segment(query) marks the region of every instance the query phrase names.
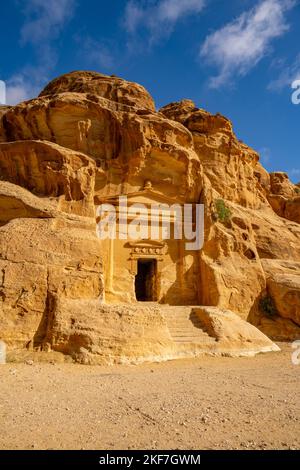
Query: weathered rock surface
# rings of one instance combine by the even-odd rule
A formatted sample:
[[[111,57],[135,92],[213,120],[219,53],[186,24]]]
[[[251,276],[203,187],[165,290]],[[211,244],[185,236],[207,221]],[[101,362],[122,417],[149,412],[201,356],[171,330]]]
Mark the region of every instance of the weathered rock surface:
[[[63,93],[56,95],[48,95],[16,106],[5,114],[4,126],[8,141],[40,139],[53,142],[63,147],[87,154],[95,160],[97,166],[95,192],[101,194],[107,191],[108,183],[111,191],[122,193],[125,184],[128,190],[136,190],[143,186],[144,181],[150,177],[154,188],[166,192],[171,196],[189,200],[197,199],[201,191],[201,165],[194,149],[192,136],[188,130],[180,124],[166,119],[161,115],[150,110],[143,111],[94,95],[79,93]]]
[[[42,200],[31,193],[18,186],[8,182],[0,181],[0,224],[4,224],[14,219],[27,218],[49,218],[55,216],[56,205],[50,201]]]
[[[262,261],[263,268],[266,275],[266,288],[250,315],[250,320],[266,334],[271,337],[277,340],[294,340],[299,337],[300,317],[300,262],[274,259],[266,259]]]
[[[96,234],[95,204],[103,198],[140,191],[149,179],[154,191],[180,202],[202,202],[205,206],[205,230],[204,245],[197,259],[191,258],[184,262],[184,270],[173,253],[176,285],[179,269],[195,284],[199,294],[199,303],[220,309],[199,308],[199,317],[211,335],[213,349],[220,346],[217,352],[275,350],[274,345],[244,320],[250,321],[269,336],[278,339],[296,338],[300,334],[299,299],[300,247],[299,186],[293,185],[284,173],[269,174],[259,162],[259,155],[235,137],[231,121],[218,114],[214,116],[198,107],[190,100],[169,104],[156,113],[153,99],[143,87],[113,76],[109,77],[93,72],[74,72],[53,80],[37,98],[12,107],[0,107],[0,338],[10,347],[50,348],[70,355],[76,360],[90,363],[123,361],[158,360],[196,352],[193,348],[181,349],[180,354],[169,333],[164,315],[158,307],[151,308],[144,305],[110,306],[104,304],[105,273],[109,270],[109,259],[103,257],[101,244]],[[276,315],[271,317],[259,308],[260,300],[269,296],[276,307]]]
[[[240,318],[232,312],[210,307],[196,308],[192,309],[194,313],[200,319],[199,336],[191,340],[184,342],[175,341],[170,332],[165,309],[159,305],[153,306],[141,305],[102,305],[96,300],[62,300],[55,298],[53,302],[43,347],[69,355],[78,362],[86,364],[107,364],[150,361],[158,361],[209,354],[216,356],[253,356],[258,353],[275,351],[279,351],[278,347],[256,328]],[[179,311],[185,307],[174,307]]]
[[[206,233],[204,245],[200,255],[201,281],[201,294],[202,304],[227,308],[239,313],[242,318],[246,319],[251,308],[257,297],[265,287],[265,277],[257,250],[254,231],[247,215],[240,206],[233,204],[228,205],[231,211],[231,219],[228,223],[214,222],[210,220],[205,220]]]
[[[93,197],[95,169],[94,161],[85,156],[46,142],[16,142],[0,144],[0,161],[1,179],[7,181],[0,181],[0,268],[1,275],[0,290],[1,303],[0,312],[1,337],[9,344],[20,347],[28,345],[38,347],[43,340],[51,301],[53,295],[81,299],[85,297],[100,298],[102,293],[102,273],[99,241],[96,236],[94,226],[94,212]]]
[[[48,331],[45,344],[49,344],[52,349],[72,356],[76,361],[88,364],[106,364],[151,361],[157,361],[172,358],[172,350],[173,346],[167,326],[159,307],[153,307],[129,305],[122,305],[114,306],[102,305],[96,300],[56,300],[52,305],[51,320],[48,324]]]
[[[27,189],[37,196],[52,198],[57,198],[63,211],[94,217],[95,212],[94,205],[95,165],[94,160],[83,154],[66,149],[50,142],[30,141],[17,141],[19,142],[3,143],[0,146],[0,175],[1,179],[15,184]]]
[[[0,142],[4,142],[6,139],[6,137],[3,122],[3,117],[6,112],[7,112],[10,107],[8,106],[0,105]]]
[[[162,108],[160,112],[168,118],[173,119],[181,123],[192,133],[195,149],[202,164],[205,174],[209,180],[213,188],[221,197],[248,207],[256,208],[261,206],[266,201],[264,187],[265,182],[258,179],[256,174],[259,170],[258,164],[259,156],[256,152],[237,139],[233,131],[231,122],[220,114],[212,115],[206,111],[196,108],[195,104],[189,100],[184,100],[179,103],[173,103]]]
[[[228,310],[223,310],[213,307],[194,308],[194,310],[202,326],[203,330],[207,332],[210,336],[216,340],[216,351],[222,351],[222,354],[226,354],[233,356],[249,355],[250,356],[261,352],[280,351],[279,347],[273,343],[270,339],[251,324],[241,319],[239,316]]]
[[[19,218],[11,220],[0,228],[0,324],[1,338],[10,346],[24,347],[29,346],[39,347],[43,343],[53,296],[80,300],[87,298],[101,299],[103,289],[102,280],[102,267],[98,240],[89,223],[76,217],[68,218],[40,218],[40,213],[35,219],[31,213],[31,219]]]
[[[204,182],[201,200],[206,206],[205,241],[201,254],[201,299],[203,304],[229,308],[244,318],[250,319],[260,297],[267,287],[267,278],[260,261],[267,259],[300,260],[300,227],[297,213],[298,209],[297,187],[290,182],[286,174],[278,173],[269,175],[259,162],[259,155],[236,138],[229,120],[218,114],[214,116],[202,109],[198,109],[192,101],[184,100],[178,103],[172,103],[159,110],[169,119],[175,119],[189,129],[193,136],[195,149],[203,166]],[[228,220],[222,223],[217,217],[214,201],[223,198],[224,205],[229,211]],[[292,336],[286,330],[290,331],[289,318],[280,322],[286,322],[287,328],[281,327],[282,335],[274,336],[287,339]],[[284,202],[281,210],[274,202],[277,197]],[[299,331],[297,325],[293,330]]]
[[[280,315],[284,318],[292,320],[296,325],[300,326],[300,277],[298,272],[298,275],[276,275],[268,281],[267,285],[271,296],[274,299],[276,307]]]
[[[299,188],[290,181],[287,174],[282,172],[270,173],[270,191],[268,195],[268,199],[273,209],[278,215],[287,219],[295,222],[300,223],[300,192]]]
[[[80,93],[85,93],[102,97],[114,102],[124,104],[136,108],[155,111],[155,105],[151,96],[144,87],[136,83],[126,81],[113,75],[108,76],[94,72],[81,72],[76,71],[57,78],[50,82],[40,94],[40,96],[55,95],[67,92]]]

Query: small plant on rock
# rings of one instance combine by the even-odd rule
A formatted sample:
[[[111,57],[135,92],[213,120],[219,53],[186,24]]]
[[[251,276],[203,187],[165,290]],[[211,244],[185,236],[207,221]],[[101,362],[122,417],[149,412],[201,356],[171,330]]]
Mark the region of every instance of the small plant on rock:
[[[273,317],[277,315],[278,314],[274,301],[271,296],[266,296],[260,300],[260,310],[268,317]]]
[[[222,222],[223,223],[227,223],[230,221],[232,214],[230,208],[226,206],[225,202],[223,199],[219,199],[215,201],[215,207],[218,220]]]

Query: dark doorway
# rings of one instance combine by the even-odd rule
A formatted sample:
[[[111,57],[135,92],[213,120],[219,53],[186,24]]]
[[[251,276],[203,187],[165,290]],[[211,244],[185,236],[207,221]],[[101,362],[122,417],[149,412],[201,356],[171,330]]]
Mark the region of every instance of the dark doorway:
[[[157,301],[157,287],[156,283],[157,273],[157,261],[154,259],[139,259],[137,262],[137,274],[135,278],[135,289],[136,297],[137,301]]]

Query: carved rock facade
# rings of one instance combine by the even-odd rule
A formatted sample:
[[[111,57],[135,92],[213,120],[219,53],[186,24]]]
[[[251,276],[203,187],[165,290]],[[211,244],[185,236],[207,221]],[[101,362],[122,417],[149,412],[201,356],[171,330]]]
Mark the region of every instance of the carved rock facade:
[[[221,313],[230,310],[257,326],[267,335],[276,339],[291,339],[300,334],[299,294],[300,232],[298,189],[282,174],[269,175],[259,162],[259,155],[236,138],[229,120],[220,115],[211,115],[188,100],[171,104],[157,111],[149,93],[139,85],[92,72],[73,72],[52,81],[37,98],[12,107],[0,107],[0,338],[11,348],[52,349],[72,356],[75,360],[91,363],[171,358],[209,350],[202,342],[206,333],[203,325],[219,314],[221,324],[232,321],[232,316]],[[106,203],[115,209],[120,196],[127,196],[130,204],[174,204],[182,208],[186,204],[204,204],[204,243],[201,250],[185,250],[187,240],[160,235],[156,238],[140,236],[135,239],[100,240],[96,229],[101,217],[97,212],[98,205]],[[196,336],[197,347],[187,339],[179,345],[170,332],[174,320],[164,309],[163,304],[174,305],[174,313],[180,306],[207,305],[221,310],[202,310],[202,324],[193,325],[190,319],[191,311],[181,308],[182,321]],[[250,334],[252,351],[277,349],[260,332],[250,331],[245,323],[245,335]],[[271,316],[262,307],[265,297],[271,298],[276,308]],[[130,216],[131,207],[127,207],[125,215]],[[149,306],[141,301],[156,302]]]

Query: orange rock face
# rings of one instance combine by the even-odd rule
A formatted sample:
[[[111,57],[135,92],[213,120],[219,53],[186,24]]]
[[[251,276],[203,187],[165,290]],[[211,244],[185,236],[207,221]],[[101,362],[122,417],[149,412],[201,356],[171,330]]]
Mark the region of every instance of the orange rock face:
[[[162,310],[148,309],[140,303],[129,306],[106,306],[105,291],[132,300],[132,294],[121,292],[125,284],[131,288],[134,280],[131,267],[122,271],[116,266],[113,273],[112,262],[96,234],[95,202],[125,194],[149,194],[142,188],[151,188],[150,193],[181,203],[202,203],[205,207],[205,224],[204,245],[198,253],[178,259],[175,243],[169,254],[173,266],[161,270],[157,279],[164,286],[174,283],[165,293],[175,306],[182,285],[189,296],[197,295],[197,304],[215,307],[214,318],[229,309],[250,322],[271,337],[283,339],[293,338],[300,334],[299,287],[300,240],[299,187],[293,185],[284,173],[268,174],[259,161],[259,154],[236,138],[230,121],[219,114],[213,115],[197,107],[190,99],[168,105],[157,112],[152,98],[142,86],[114,77],[91,72],[74,72],[53,80],[37,98],[12,107],[0,107],[0,336],[10,347],[52,349],[69,354],[82,362],[94,363],[105,357],[106,362],[120,361],[140,358],[177,357],[195,349],[189,345],[176,351]],[[262,299],[271,298],[276,308],[272,315],[262,309]],[[106,286],[115,274],[120,285]],[[230,321],[231,315],[222,315],[222,322]]]
[[[262,168],[258,165],[259,155],[253,150],[238,140],[234,134],[231,122],[220,114],[212,115],[206,111],[196,108],[193,102],[185,100],[179,103],[173,103],[162,108],[160,112],[170,119],[174,119],[181,123],[192,133],[195,150],[203,166],[204,171],[213,188],[222,197],[243,206],[254,208],[258,207],[265,202],[265,195],[264,186],[266,177],[258,179],[257,174]]]
[[[37,196],[50,198],[57,198],[67,211],[77,213],[81,215],[94,216],[93,194],[95,183],[95,164],[94,160],[83,154],[78,153],[51,143],[46,141],[18,141],[10,143],[3,143],[0,148],[0,170],[2,179],[27,189]]]
[[[5,141],[6,139],[5,131],[4,128],[3,123],[3,119],[2,119],[4,115],[7,111],[10,108],[7,106],[0,105],[0,143]]]
[[[266,277],[261,261],[267,259],[300,260],[300,226],[284,219],[289,219],[297,222],[296,209],[295,186],[290,182],[285,174],[268,174],[259,162],[259,155],[236,138],[229,120],[220,115],[213,115],[196,107],[192,101],[185,100],[179,103],[173,103],[162,108],[160,112],[170,119],[174,119],[182,123],[192,133],[195,149],[203,167],[205,189],[202,193],[202,200],[206,207],[206,233],[204,246],[201,252],[201,274],[202,304],[207,305],[216,305],[236,311],[245,318],[251,318],[260,297],[266,288]],[[215,211],[213,201],[221,197],[226,203],[231,212],[230,220],[225,223],[214,222]],[[273,192],[285,200],[284,211],[276,210],[272,202]],[[293,216],[287,217],[288,209]]]
[[[270,190],[268,195],[268,199],[274,211],[279,215],[287,219],[295,222],[300,223],[300,192],[299,187],[291,183],[286,173],[276,172],[278,173],[271,173],[270,178]]]
[[[130,106],[138,109],[155,111],[155,105],[153,99],[144,87],[136,83],[129,82],[115,76],[107,76],[100,73],[88,72],[74,72],[55,79],[47,85],[45,89],[40,94],[40,96],[52,95],[56,95],[67,92],[94,95],[105,98],[110,101]]]

